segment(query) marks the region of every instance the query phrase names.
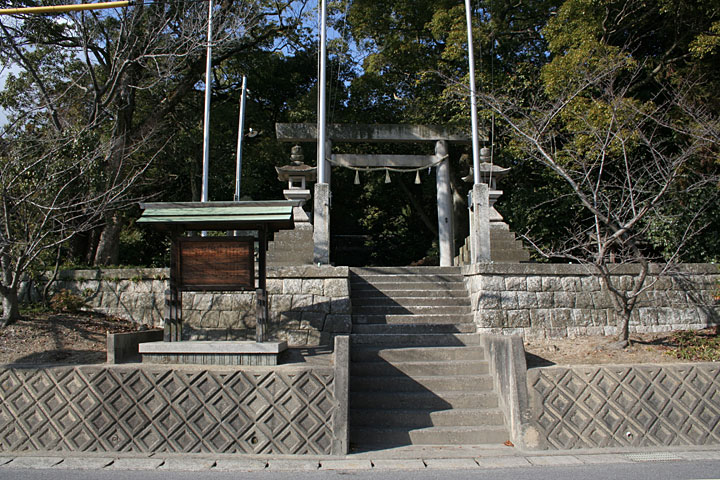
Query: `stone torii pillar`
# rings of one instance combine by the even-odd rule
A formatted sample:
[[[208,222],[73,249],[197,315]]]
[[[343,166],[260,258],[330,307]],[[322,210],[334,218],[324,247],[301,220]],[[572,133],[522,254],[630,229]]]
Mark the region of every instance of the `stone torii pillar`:
[[[330,218],[331,196],[330,177],[331,165],[327,158],[325,159],[324,178],[319,178],[314,188],[313,221],[313,242],[314,246],[313,253],[313,260],[315,264],[326,265],[330,263]],[[326,156],[332,149],[332,140],[326,140]]]
[[[440,266],[452,266],[455,248],[454,247],[453,208],[452,196],[450,180],[450,168],[448,154],[448,147],[447,142],[443,140],[438,140],[435,146],[435,153],[437,158],[440,162],[436,168],[436,188],[438,219],[438,245],[440,261]]]

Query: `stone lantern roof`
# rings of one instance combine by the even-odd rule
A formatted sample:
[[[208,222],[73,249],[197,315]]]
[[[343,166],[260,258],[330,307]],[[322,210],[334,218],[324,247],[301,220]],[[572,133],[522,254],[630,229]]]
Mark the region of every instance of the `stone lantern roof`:
[[[279,167],[275,167],[278,174],[278,180],[282,182],[289,182],[289,188],[293,189],[293,179],[303,179],[302,186],[301,188],[304,189],[306,183],[316,181],[317,175],[317,168],[304,164],[304,155],[300,146],[296,144],[291,151],[291,164]]]
[[[479,163],[479,167],[481,182],[489,185],[491,189],[496,189],[496,182],[505,177],[509,172],[511,168],[504,168],[486,161],[490,156],[490,150],[486,147],[481,149],[480,154],[480,159],[484,161]],[[475,170],[471,167],[468,175],[462,178],[466,183],[473,183],[474,179],[473,174]]]

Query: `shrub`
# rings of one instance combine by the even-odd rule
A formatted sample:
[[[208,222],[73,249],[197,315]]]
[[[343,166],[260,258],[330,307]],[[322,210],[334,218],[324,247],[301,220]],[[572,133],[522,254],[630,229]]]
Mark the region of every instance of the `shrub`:
[[[79,296],[67,290],[63,289],[54,294],[50,301],[50,305],[53,311],[60,312],[73,313],[78,311],[85,306],[85,300]]]

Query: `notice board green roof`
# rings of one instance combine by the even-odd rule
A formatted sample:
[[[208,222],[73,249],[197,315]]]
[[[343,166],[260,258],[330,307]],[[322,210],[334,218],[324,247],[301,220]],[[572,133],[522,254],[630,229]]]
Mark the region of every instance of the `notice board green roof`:
[[[294,201],[280,200],[274,201],[212,202],[143,203],[139,205],[144,211],[136,223],[145,224],[163,230],[254,230],[265,229],[269,231],[284,229],[292,229],[294,225],[292,210],[299,203]]]

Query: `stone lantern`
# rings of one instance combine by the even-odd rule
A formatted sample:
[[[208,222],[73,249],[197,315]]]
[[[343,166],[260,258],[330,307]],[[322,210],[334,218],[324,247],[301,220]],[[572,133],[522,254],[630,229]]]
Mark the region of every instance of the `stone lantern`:
[[[494,207],[495,203],[504,192],[497,189],[497,183],[508,174],[510,169],[498,166],[489,162],[490,158],[490,149],[485,147],[480,150],[480,162],[479,166],[481,182],[487,184],[489,188],[489,219],[492,227],[492,222],[503,222],[503,218]],[[472,166],[470,172],[463,180],[468,183],[473,183],[474,179]]]
[[[304,210],[303,205],[311,198],[311,194],[308,183],[316,181],[317,175],[317,168],[304,164],[304,155],[301,146],[297,145],[291,148],[291,164],[279,167],[275,167],[278,174],[278,180],[282,182],[287,182],[287,189],[283,190],[285,199],[300,202],[299,206],[294,208],[293,213],[296,229],[311,228],[308,215]]]
[[[481,182],[488,185],[488,217],[490,240],[490,258],[492,262],[501,263],[510,263],[525,262],[529,260],[529,254],[525,249],[521,241],[517,240],[514,233],[510,231],[509,227],[494,206],[503,192],[497,188],[498,182],[508,174],[510,169],[497,166],[490,162],[490,148],[481,148],[479,170]],[[469,175],[463,178],[464,182],[474,183],[473,170],[471,166]]]

